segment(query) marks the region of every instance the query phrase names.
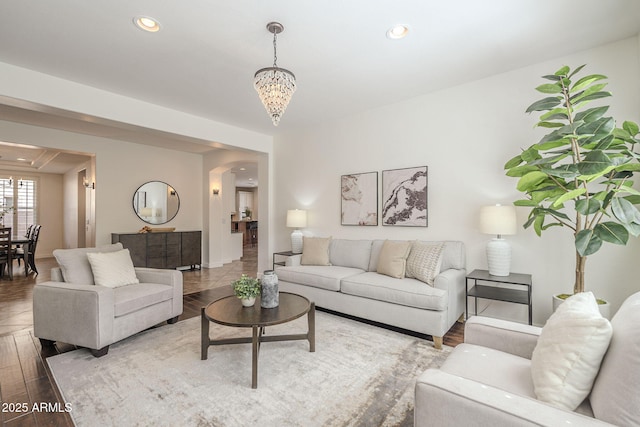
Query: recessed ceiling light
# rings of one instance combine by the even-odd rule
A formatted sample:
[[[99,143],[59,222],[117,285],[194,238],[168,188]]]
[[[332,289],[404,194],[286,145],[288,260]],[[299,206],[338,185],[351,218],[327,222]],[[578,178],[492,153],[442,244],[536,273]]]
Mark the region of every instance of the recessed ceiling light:
[[[397,25],[388,30],[386,34],[388,38],[393,39],[400,39],[404,37],[408,34],[410,28],[406,25]]]
[[[28,159],[22,158],[18,158],[15,160],[20,161],[25,161]]]
[[[134,24],[139,28],[145,31],[150,32],[156,32],[160,30],[160,26],[159,22],[152,18],[143,16],[139,16],[134,18]]]

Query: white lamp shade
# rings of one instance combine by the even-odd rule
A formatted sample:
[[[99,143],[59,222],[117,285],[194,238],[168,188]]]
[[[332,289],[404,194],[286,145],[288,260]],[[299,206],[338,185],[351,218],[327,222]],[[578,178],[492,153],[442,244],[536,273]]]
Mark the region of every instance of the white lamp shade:
[[[287,210],[286,226],[292,228],[301,228],[307,226],[307,212],[304,210],[295,209],[295,210]]]
[[[496,235],[511,235],[516,233],[516,214],[514,206],[492,205],[494,206],[485,206],[480,209],[480,230],[482,233]]]

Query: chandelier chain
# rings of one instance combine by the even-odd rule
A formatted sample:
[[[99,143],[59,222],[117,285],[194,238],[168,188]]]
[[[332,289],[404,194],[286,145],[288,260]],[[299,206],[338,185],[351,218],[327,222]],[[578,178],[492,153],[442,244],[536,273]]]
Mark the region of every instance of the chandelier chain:
[[[274,68],[277,68],[277,33],[278,32],[274,31],[273,45],[274,49],[274,62],[273,64]]]

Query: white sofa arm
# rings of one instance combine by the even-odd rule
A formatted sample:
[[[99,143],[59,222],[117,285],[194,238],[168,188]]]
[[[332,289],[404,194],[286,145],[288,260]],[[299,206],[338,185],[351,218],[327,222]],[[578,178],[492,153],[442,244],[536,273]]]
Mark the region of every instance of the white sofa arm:
[[[483,384],[434,369],[428,369],[417,379],[415,391],[414,427],[435,426],[439,427],[469,425],[500,427],[525,426],[609,426],[610,424],[576,413],[558,409],[533,399],[517,395]]]
[[[88,285],[78,285],[70,283],[48,281],[34,285],[33,293],[34,335],[39,338],[72,343],[94,349],[100,349],[110,344],[113,336],[114,302],[114,290],[107,287]]]
[[[524,324],[486,317],[477,316],[473,316],[466,321],[465,326],[464,341],[467,343],[491,348],[522,357],[530,359],[537,343],[541,328]]]
[[[444,332],[446,333],[450,326],[454,324],[457,320],[463,316],[465,308],[465,298],[466,270],[448,269],[440,272],[434,279],[434,288],[445,290],[448,296],[447,319],[447,327]]]

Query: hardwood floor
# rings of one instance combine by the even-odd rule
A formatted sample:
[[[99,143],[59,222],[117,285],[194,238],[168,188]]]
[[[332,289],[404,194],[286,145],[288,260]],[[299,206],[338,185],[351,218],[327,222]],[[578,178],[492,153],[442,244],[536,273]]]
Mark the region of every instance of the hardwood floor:
[[[12,281],[5,279],[0,280],[0,405],[0,426],[14,427],[31,426],[74,426],[71,418],[65,410],[65,404],[51,377],[48,365],[43,361],[48,357],[76,349],[73,345],[57,343],[52,347],[41,347],[39,340],[33,336],[32,303],[33,286],[38,283],[50,280],[49,270],[57,264],[53,258],[38,259],[39,275],[31,274],[25,278],[23,267],[14,266],[14,277]],[[231,263],[219,268],[184,272],[184,308],[180,320],[199,316],[201,308],[213,300],[229,292],[227,286],[241,274],[255,275],[257,268],[257,248],[245,247],[245,255],[242,260]],[[444,338],[444,345],[454,346],[463,341],[463,324],[457,323]]]

